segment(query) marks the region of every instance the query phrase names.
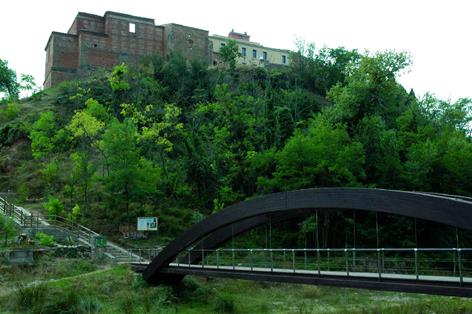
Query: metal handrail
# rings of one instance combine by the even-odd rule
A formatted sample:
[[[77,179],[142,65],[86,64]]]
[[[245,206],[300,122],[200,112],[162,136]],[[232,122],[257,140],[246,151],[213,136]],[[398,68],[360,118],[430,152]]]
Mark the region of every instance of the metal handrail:
[[[196,248],[194,249],[188,249],[184,251],[189,252],[201,252],[202,250],[206,252],[247,252],[251,250],[254,252],[286,252],[290,251],[299,252],[363,252],[416,252],[442,252],[465,251],[472,251],[472,248],[300,248],[296,249],[288,248],[241,248],[227,249],[223,248],[213,249],[208,249]]]
[[[61,226],[68,230],[76,233],[78,237],[83,239],[90,244],[93,237],[100,236],[100,234],[74,221],[72,221],[62,216],[56,215],[34,215],[30,213],[22,208],[10,203],[4,198],[0,196],[0,211],[4,214],[14,219],[20,225],[24,227],[27,226],[34,227],[45,226],[49,223],[55,227]],[[129,256],[131,262],[137,259],[141,261],[144,260],[142,256],[133,253],[134,250],[125,249],[109,241],[108,241],[106,246],[111,249],[119,251]],[[154,248],[149,248],[149,250],[156,249]]]

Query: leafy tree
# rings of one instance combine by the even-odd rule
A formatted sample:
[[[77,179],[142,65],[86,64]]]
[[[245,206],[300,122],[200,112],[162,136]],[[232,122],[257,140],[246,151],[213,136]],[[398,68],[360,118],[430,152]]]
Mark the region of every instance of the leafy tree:
[[[127,80],[128,69],[126,65],[123,63],[115,66],[112,71],[108,79],[111,87],[113,91],[125,91],[129,89],[129,84]]]
[[[0,59],[0,92],[4,92],[7,93],[8,97],[13,98],[17,98],[19,93],[19,87],[17,83],[17,77],[15,71],[9,68],[8,66],[8,62],[5,60]]]
[[[238,46],[235,40],[230,39],[225,45],[220,48],[220,53],[223,60],[229,67],[231,71],[234,71],[236,67],[236,63],[237,59],[240,55]]]
[[[64,206],[59,199],[51,195],[48,195],[48,201],[42,205],[46,208],[46,209],[49,215],[51,215],[62,216],[64,212]]]
[[[351,140],[345,127],[341,125],[332,125],[318,116],[311,123],[306,133],[298,129],[292,138],[287,143],[277,157],[277,168],[273,175],[273,179],[260,179],[259,184],[271,190],[291,190],[303,188],[322,186],[358,186],[365,176],[363,167],[365,158],[362,144]]]
[[[121,219],[130,219],[132,216],[132,211],[139,211],[139,207],[132,208],[132,204],[136,204],[143,203],[155,188],[159,175],[159,171],[151,162],[140,157],[139,150],[137,143],[138,133],[136,127],[130,119],[127,119],[122,123],[116,120],[112,122],[105,132],[101,141],[100,146],[107,158],[108,176],[104,180],[109,197],[109,203],[114,212],[119,215]]]
[[[37,159],[48,157],[54,148],[54,136],[56,132],[56,124],[54,115],[52,111],[46,111],[41,113],[38,120],[32,125],[32,129],[29,136],[32,142],[31,146],[33,157]]]
[[[360,61],[359,66],[351,70],[350,74],[346,79],[346,85],[339,83],[328,92],[328,98],[333,101],[335,105],[331,112],[334,121],[341,121],[347,123],[350,130],[366,115],[378,115],[383,118],[388,128],[393,127],[396,119],[406,108],[408,97],[402,86],[396,82],[396,75],[411,63],[406,53],[397,53],[388,51],[371,56],[363,56]]]

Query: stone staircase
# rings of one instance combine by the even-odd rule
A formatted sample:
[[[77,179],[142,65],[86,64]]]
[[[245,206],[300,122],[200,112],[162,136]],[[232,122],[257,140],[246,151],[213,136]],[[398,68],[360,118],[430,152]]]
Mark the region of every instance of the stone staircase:
[[[63,217],[54,215],[44,216],[34,215],[26,209],[8,202],[5,198],[0,197],[0,213],[11,218],[16,225],[20,227],[24,232],[33,236],[40,231],[53,235],[57,240],[67,236],[83,245],[90,246],[93,251],[101,251],[104,255],[115,263],[126,264],[148,264],[152,258],[158,254],[161,248],[143,249],[126,249],[108,240],[105,248],[97,248],[95,245],[95,238],[104,236],[84,226],[74,222],[69,221]]]

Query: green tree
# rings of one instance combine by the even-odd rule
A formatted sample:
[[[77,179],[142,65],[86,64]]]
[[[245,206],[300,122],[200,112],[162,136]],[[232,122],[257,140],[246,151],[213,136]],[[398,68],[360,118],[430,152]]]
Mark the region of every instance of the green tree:
[[[0,59],[0,92],[5,92],[9,98],[18,98],[19,90],[19,86],[17,82],[17,77],[15,71],[8,67],[8,61]]]
[[[45,207],[49,215],[63,216],[64,212],[64,206],[60,200],[51,195],[48,195],[48,201],[42,205]]]
[[[134,124],[129,118],[122,123],[116,120],[112,122],[105,132],[101,141],[100,146],[104,153],[109,171],[108,175],[104,179],[109,198],[110,207],[114,211],[109,215],[118,216],[122,220],[129,220],[132,216],[132,212],[138,212],[143,209],[140,206],[132,208],[133,204],[141,204],[145,202],[146,198],[150,196],[154,190],[159,176],[159,170],[150,162],[140,157],[140,151],[137,145],[138,132]]]
[[[290,138],[284,148],[277,154],[277,167],[272,179],[259,178],[258,183],[267,190],[291,190],[310,187],[335,186],[358,186],[365,176],[363,167],[365,158],[362,144],[351,140],[344,125],[332,125],[318,115],[311,123],[307,131],[296,130],[294,136]]]
[[[237,59],[240,55],[238,46],[235,40],[230,39],[225,45],[220,48],[220,53],[223,60],[229,67],[231,71],[234,71],[236,67],[236,63]]]
[[[128,73],[128,69],[126,65],[123,63],[115,66],[112,71],[109,77],[109,82],[111,87],[113,91],[125,91],[129,89],[129,84],[127,78]]]
[[[328,98],[333,101],[335,105],[331,111],[334,121],[347,123],[350,132],[361,119],[367,115],[379,115],[385,121],[387,128],[394,127],[396,118],[405,110],[409,99],[403,88],[396,80],[396,75],[409,66],[410,62],[409,56],[405,53],[388,52],[378,53],[372,56],[363,56],[360,61],[359,66],[351,69],[349,75],[346,79],[346,84],[339,83],[328,92]]]
[[[56,123],[54,115],[52,111],[45,111],[40,114],[39,118],[32,126],[30,134],[32,154],[34,158],[38,159],[48,157],[54,148],[54,136],[56,132]]]

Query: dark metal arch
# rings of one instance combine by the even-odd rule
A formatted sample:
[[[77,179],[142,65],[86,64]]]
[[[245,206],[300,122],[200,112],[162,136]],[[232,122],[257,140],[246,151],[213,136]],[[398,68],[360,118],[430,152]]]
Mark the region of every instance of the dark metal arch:
[[[417,192],[408,192],[391,190],[375,189],[343,188],[316,188],[270,194],[250,200],[241,202],[230,206],[218,213],[210,216],[190,228],[165,247],[144,271],[144,277],[149,283],[158,281],[159,270],[165,267],[181,252],[191,245],[211,234],[228,234],[227,228],[233,224],[238,226],[238,234],[265,222],[267,215],[283,215],[295,211],[304,213],[320,209],[343,209],[362,210],[395,214],[427,220],[465,229],[472,230],[472,203],[471,199],[455,196],[440,195]],[[213,236],[209,247],[215,247],[228,239]]]

